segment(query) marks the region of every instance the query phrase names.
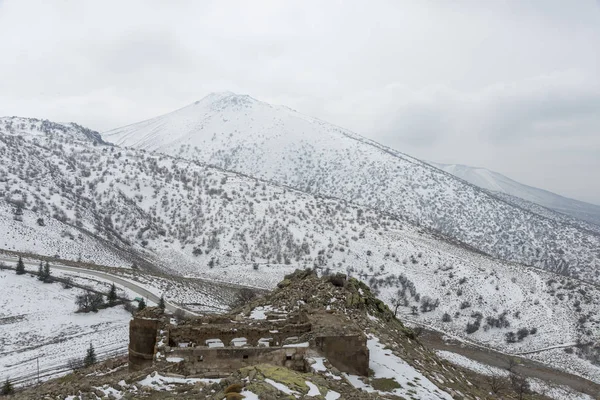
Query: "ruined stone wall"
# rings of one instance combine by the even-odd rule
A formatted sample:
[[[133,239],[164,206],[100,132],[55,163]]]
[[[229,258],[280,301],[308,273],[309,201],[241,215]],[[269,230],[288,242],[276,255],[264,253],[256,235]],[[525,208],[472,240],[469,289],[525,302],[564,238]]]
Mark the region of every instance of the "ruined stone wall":
[[[369,351],[366,342],[366,337],[363,335],[354,335],[350,336],[322,336],[315,338],[315,347],[328,359],[330,363],[340,371],[364,376],[368,376],[369,366]]]
[[[135,318],[130,321],[129,338],[129,369],[133,371],[142,369],[152,365],[154,356],[156,342],[157,332],[160,326],[160,321],[156,319],[147,319]]]
[[[237,369],[261,363],[266,363],[283,366],[302,372],[306,372],[307,367],[304,359],[306,348],[283,348],[279,347],[275,348],[258,347],[234,348],[197,348],[181,348],[173,349],[168,354],[169,358],[176,357],[183,359],[178,368],[179,372],[188,375],[202,375],[208,377],[217,377],[226,375]]]
[[[281,326],[268,326],[254,327],[246,325],[237,324],[221,325],[191,326],[171,327],[169,334],[169,345],[174,348],[179,343],[194,343],[197,345],[203,346],[208,339],[220,339],[225,346],[229,346],[232,340],[238,338],[246,338],[248,343],[256,346],[260,338],[273,338],[273,344],[277,346],[283,344],[286,338],[297,337],[311,330],[311,323],[305,323],[303,324],[293,324]]]

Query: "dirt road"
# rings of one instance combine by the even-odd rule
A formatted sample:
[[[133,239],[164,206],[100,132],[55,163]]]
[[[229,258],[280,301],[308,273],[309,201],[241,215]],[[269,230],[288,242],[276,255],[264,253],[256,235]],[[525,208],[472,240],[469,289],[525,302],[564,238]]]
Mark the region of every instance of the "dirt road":
[[[448,351],[462,355],[471,359],[490,366],[506,369],[509,365],[508,361],[510,357],[518,361],[518,365],[514,366],[514,371],[527,377],[536,378],[559,385],[563,385],[568,386],[575,390],[589,395],[600,400],[600,384],[591,381],[575,375],[553,369],[540,363],[518,356],[509,356],[505,354],[484,348],[471,345],[455,340],[449,340],[443,341],[441,333],[434,331],[425,329],[420,337],[421,342],[432,349]]]

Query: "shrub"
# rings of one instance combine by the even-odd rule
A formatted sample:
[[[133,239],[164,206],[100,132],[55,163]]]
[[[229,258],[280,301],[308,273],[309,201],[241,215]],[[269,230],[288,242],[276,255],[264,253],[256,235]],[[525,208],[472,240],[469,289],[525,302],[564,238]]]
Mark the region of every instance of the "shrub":
[[[4,383],[0,392],[0,394],[7,396],[12,394],[14,393],[14,389],[12,384],[7,377]]]
[[[394,390],[403,387],[393,378],[376,378],[378,379],[373,379],[371,380],[371,384],[374,389],[379,391],[390,392]]]
[[[507,343],[516,343],[517,341],[516,335],[515,333],[511,331],[512,332],[507,332],[505,335],[505,339]]]
[[[98,307],[103,304],[103,295],[99,293],[94,293],[87,289],[83,294],[76,296],[76,304],[78,307],[78,311],[83,312],[87,312],[91,311],[96,312],[98,311]]]
[[[62,281],[62,287],[65,289],[71,289],[73,287],[72,284],[72,280],[69,276]]]
[[[432,311],[438,307],[439,303],[439,299],[434,300],[428,296],[423,296],[421,299],[421,304],[420,309],[422,313],[428,312]]]
[[[225,394],[230,393],[240,393],[243,389],[243,385],[240,383],[236,383],[229,385],[224,392]]]
[[[479,320],[477,320],[472,323],[467,323],[466,330],[467,334],[471,334],[479,330],[480,326],[480,324]]]
[[[450,322],[452,321],[452,317],[448,313],[444,313],[442,317],[442,322]]]
[[[472,322],[467,324],[466,329],[467,334],[471,334],[479,330],[482,318],[483,318],[482,314],[478,312],[475,312],[471,314],[471,318],[475,318],[475,321]]]
[[[518,341],[521,341],[529,335],[529,330],[526,328],[522,328],[517,331],[517,335]]]
[[[131,301],[127,300],[128,301],[124,301],[123,306],[126,311],[133,315],[136,311],[136,307],[134,305]]]

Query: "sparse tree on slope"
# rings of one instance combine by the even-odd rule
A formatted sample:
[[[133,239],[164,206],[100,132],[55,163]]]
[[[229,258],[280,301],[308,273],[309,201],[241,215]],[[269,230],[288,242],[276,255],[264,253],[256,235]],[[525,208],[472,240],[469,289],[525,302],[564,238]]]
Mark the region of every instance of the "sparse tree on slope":
[[[50,265],[48,261],[45,262],[43,273],[44,277],[43,281],[46,283],[52,282],[51,281],[51,276]]]
[[[394,316],[397,316],[398,309],[404,304],[404,299],[399,296],[396,297],[391,300],[391,303],[394,308]]]
[[[87,351],[86,355],[84,359],[84,365],[87,367],[92,365],[96,363],[98,361],[97,360],[94,347],[93,346],[91,342],[90,345]]]
[[[26,271],[25,270],[24,261],[23,263],[22,257],[19,257],[16,268],[16,274],[19,275],[25,274]]]
[[[114,306],[117,300],[117,296],[116,287],[114,283],[113,283],[107,296],[107,299],[110,307]]]
[[[165,305],[164,296],[163,298],[162,294],[158,304],[158,307],[164,311],[166,306]]]
[[[146,308],[146,304],[143,298],[139,301],[138,306],[138,311],[140,311]]]
[[[530,386],[527,378],[519,374],[511,373],[510,378],[511,383],[513,388],[517,395],[519,400],[523,400],[526,394],[530,393]]]
[[[90,290],[86,290],[84,293],[76,296],[76,304],[78,307],[78,311],[85,312],[94,311],[92,312],[97,312],[99,307],[103,302],[103,298],[102,294],[98,293],[91,292]]]
[[[10,382],[8,378],[7,377],[2,387],[1,394],[4,395],[10,395],[14,393],[14,389],[11,382]]]
[[[43,263],[41,260],[38,269],[38,280],[43,281],[44,281],[44,272]]]

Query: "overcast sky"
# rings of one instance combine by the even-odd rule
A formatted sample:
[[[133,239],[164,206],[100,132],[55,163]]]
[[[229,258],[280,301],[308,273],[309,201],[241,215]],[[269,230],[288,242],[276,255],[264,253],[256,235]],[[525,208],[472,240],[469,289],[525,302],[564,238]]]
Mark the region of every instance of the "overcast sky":
[[[281,104],[350,129],[416,157],[432,161],[480,166],[495,170],[521,182],[600,205],[600,4],[598,0],[483,1],[479,0],[351,1],[172,1],[0,0],[0,115],[14,115],[77,122],[100,132],[172,111],[216,91],[228,90],[249,95],[264,101]]]

